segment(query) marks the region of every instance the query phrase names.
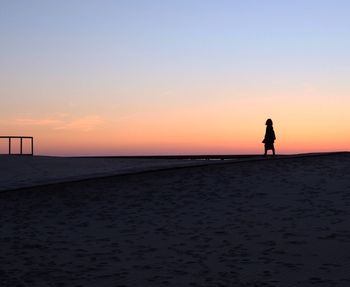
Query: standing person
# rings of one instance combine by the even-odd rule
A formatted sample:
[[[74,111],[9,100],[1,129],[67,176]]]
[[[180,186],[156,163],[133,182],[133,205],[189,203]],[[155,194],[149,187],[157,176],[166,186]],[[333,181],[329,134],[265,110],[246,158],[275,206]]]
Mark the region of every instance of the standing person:
[[[273,154],[274,155],[275,155],[275,151],[274,144],[275,138],[276,140],[275,133],[273,127],[273,123],[271,119],[267,119],[266,124],[266,131],[264,139],[262,142],[264,143],[265,147],[265,151],[264,156],[266,156],[268,150],[272,150]]]

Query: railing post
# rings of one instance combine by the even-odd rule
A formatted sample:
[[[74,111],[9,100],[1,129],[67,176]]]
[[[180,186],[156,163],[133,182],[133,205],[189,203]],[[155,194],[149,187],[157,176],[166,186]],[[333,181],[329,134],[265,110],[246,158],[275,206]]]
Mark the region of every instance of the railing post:
[[[33,137],[31,137],[31,153],[32,157],[33,155],[34,151],[33,153],[34,146],[33,141]]]
[[[9,155],[11,155],[11,137],[9,137]]]
[[[20,141],[20,153],[22,156],[23,152],[23,139],[21,136]]]

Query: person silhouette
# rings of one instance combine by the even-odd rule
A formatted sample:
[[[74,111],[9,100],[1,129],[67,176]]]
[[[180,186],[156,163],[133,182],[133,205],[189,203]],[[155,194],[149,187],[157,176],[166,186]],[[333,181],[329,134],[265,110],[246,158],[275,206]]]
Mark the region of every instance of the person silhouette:
[[[261,142],[264,143],[265,151],[264,156],[266,156],[268,150],[272,150],[273,154],[274,155],[275,155],[275,151],[274,144],[275,138],[276,140],[275,133],[273,127],[273,123],[271,119],[267,119],[266,123],[266,130],[264,140]]]

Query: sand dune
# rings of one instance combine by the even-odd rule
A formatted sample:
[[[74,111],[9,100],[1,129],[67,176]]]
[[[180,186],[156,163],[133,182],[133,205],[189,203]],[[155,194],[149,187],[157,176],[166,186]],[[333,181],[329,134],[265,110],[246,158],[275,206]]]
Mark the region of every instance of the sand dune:
[[[168,159],[140,158],[96,157],[72,157],[24,156],[6,156],[2,155],[0,158],[0,168],[1,172],[0,183],[0,192],[2,191],[35,186],[55,183],[75,181],[79,180],[117,175],[134,173],[146,171],[185,166],[189,166],[201,164],[200,162],[180,159]]]
[[[37,188],[13,191],[0,194],[1,218],[0,286],[343,286],[350,286],[350,229],[350,154],[245,162],[178,169],[72,183],[66,183]]]

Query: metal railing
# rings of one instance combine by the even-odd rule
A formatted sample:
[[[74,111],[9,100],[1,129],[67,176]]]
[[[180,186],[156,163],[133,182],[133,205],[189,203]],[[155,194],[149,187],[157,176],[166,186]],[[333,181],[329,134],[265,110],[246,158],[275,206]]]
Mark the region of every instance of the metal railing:
[[[33,137],[29,136],[0,136],[0,139],[8,139],[8,154],[11,155],[29,155],[33,156],[34,146],[34,142]],[[12,139],[20,139],[20,152],[18,153],[12,153]],[[23,139],[30,139],[30,144],[31,150],[30,148],[30,153],[23,153]]]

